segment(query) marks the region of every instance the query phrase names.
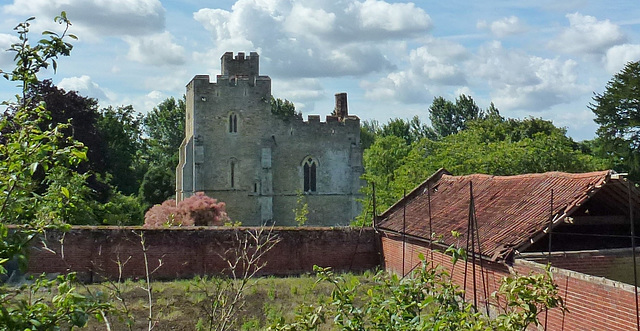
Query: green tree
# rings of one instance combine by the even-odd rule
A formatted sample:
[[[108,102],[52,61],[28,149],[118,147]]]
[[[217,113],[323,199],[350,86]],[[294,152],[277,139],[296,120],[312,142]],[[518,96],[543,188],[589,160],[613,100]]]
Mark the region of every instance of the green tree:
[[[154,160],[158,160],[155,157],[172,158],[176,158],[174,167],[177,166],[177,157],[180,146],[185,135],[185,124],[186,104],[185,95],[182,98],[177,100],[172,97],[167,98],[159,104],[150,112],[145,116],[143,121],[144,127],[144,132],[148,135],[148,139],[150,147],[154,156]]]
[[[433,128],[439,137],[444,137],[456,133],[466,128],[467,121],[484,118],[484,112],[478,107],[473,99],[469,96],[462,94],[456,100],[455,104],[441,97],[434,98],[433,102],[429,109],[429,115]]]
[[[584,152],[586,146],[576,143],[566,135],[566,129],[555,127],[552,122],[536,118],[518,119],[505,119],[499,116],[489,116],[485,119],[468,121],[466,129],[437,140],[424,138],[407,146],[401,138],[394,136],[379,138],[364,154],[365,173],[362,177],[370,184],[375,182],[378,213],[383,211],[402,197],[403,193],[411,190],[439,169],[444,168],[456,175],[479,173],[498,175],[511,175],[552,171],[580,172],[606,169],[606,162],[602,159]],[[358,221],[360,223],[371,219],[372,190],[370,186],[363,189],[363,194],[367,197],[363,204],[364,210]]]
[[[83,174],[88,173],[87,183],[94,193],[93,198],[102,203],[106,202],[112,190],[105,180],[105,165],[103,145],[103,140],[97,128],[97,121],[99,117],[98,103],[96,99],[81,96],[74,91],[68,92],[53,85],[52,80],[45,80],[33,86],[29,91],[28,96],[34,106],[43,101],[51,118],[41,122],[40,126],[43,130],[54,124],[70,124],[63,132],[64,136],[84,144],[87,148],[87,161],[80,164],[75,170]]]
[[[272,96],[270,100],[271,113],[285,120],[293,118],[302,118],[302,114],[295,111],[295,105],[291,102],[287,100],[283,100],[279,98],[275,98]]]
[[[64,11],[54,20],[66,27],[61,34],[45,31],[44,38],[34,44],[30,43],[28,36],[31,22],[34,18],[30,18],[16,27],[20,42],[11,45],[10,51],[15,52],[16,68],[10,72],[0,71],[7,80],[19,82],[22,92],[14,102],[8,101],[4,102],[11,110],[11,116],[0,116],[0,129],[3,133],[0,145],[0,274],[6,274],[5,264],[12,258],[24,263],[31,242],[49,228],[66,229],[64,222],[68,220],[83,196],[85,177],[72,169],[86,159],[86,150],[82,144],[73,141],[62,133],[68,128],[68,124],[53,124],[44,130],[41,124],[52,119],[44,103],[33,104],[29,92],[39,81],[37,75],[43,69],[51,65],[56,69],[56,58],[69,55],[72,45],[64,40],[74,36],[66,34],[70,24]],[[49,280],[42,276],[32,283],[17,287],[0,286],[0,330],[54,330],[63,325],[71,328],[84,326],[90,316],[109,310],[110,305],[76,292],[74,273]],[[15,230],[8,231],[7,223],[20,224]]]
[[[103,146],[106,172],[110,175],[110,182],[121,192],[126,195],[130,195],[137,194],[144,174],[146,171],[146,160],[141,156],[146,154],[146,146],[142,138],[142,115],[135,112],[132,106],[123,106],[115,107],[110,106],[101,110],[98,122],[98,129],[103,140]]]
[[[640,180],[640,62],[630,62],[609,81],[603,93],[596,93],[589,107],[596,115],[595,122],[600,126],[597,130],[598,139],[596,140],[597,150],[610,161],[616,171],[629,172],[629,178],[636,181]]]
[[[172,97],[166,99],[144,117],[144,132],[149,136],[145,140],[148,147],[148,154],[149,166],[142,180],[138,194],[145,207],[161,203],[175,194],[175,170],[179,161],[179,149],[185,134],[185,121],[186,107],[185,96],[177,100]]]
[[[357,220],[358,224],[365,224],[370,223],[373,211],[372,207],[373,199],[373,189],[372,185],[375,185],[377,204],[377,213],[382,211],[402,196],[402,192],[398,193],[392,190],[391,186],[395,179],[395,171],[403,165],[407,156],[411,149],[403,139],[394,135],[379,137],[372,146],[364,151],[363,160],[365,171],[362,178],[367,181],[368,185],[362,188],[362,193],[366,196],[362,202],[363,208],[363,215]]]

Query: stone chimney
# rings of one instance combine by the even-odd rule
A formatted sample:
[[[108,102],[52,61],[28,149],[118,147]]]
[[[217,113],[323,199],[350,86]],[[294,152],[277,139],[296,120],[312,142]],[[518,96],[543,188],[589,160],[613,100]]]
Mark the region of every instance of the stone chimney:
[[[334,115],[337,116],[339,121],[344,121],[345,118],[348,117],[347,95],[347,93],[338,93],[336,94],[335,95],[335,104]]]

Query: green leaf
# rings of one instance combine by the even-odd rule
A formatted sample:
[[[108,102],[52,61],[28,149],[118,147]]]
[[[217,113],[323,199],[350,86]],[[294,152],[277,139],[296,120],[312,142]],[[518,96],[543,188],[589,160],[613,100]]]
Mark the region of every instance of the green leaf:
[[[39,165],[39,163],[37,162],[33,162],[35,163],[32,163],[29,169],[30,169],[30,174],[33,175],[36,171]]]
[[[69,190],[65,187],[61,187],[61,191],[64,196],[68,199],[70,198],[70,194]]]

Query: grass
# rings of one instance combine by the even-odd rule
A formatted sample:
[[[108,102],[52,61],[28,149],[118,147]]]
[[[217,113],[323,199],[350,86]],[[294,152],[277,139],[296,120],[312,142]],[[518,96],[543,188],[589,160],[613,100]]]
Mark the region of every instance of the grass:
[[[279,319],[292,320],[298,307],[304,304],[313,304],[331,299],[332,284],[324,282],[316,284],[316,277],[309,275],[281,278],[269,277],[250,279],[244,291],[245,297],[245,306],[236,312],[237,322],[233,329],[240,330],[258,330],[267,328],[272,322]],[[196,330],[200,326],[207,326],[206,310],[212,301],[205,292],[211,292],[219,283],[219,279],[197,279],[180,280],[169,282],[152,282],[153,304],[153,330]],[[146,330],[148,326],[148,305],[144,282],[127,281],[117,284],[109,283],[88,285],[87,289],[93,292],[101,291],[110,294],[112,302],[120,311],[107,316],[113,330],[128,330],[127,322],[132,323],[132,330]],[[86,330],[105,330],[105,324],[92,318]],[[118,287],[122,301],[114,294],[113,285]],[[367,276],[348,275],[348,277],[357,277],[361,279]],[[327,324],[324,330],[329,330],[331,325]],[[126,310],[130,312],[127,318]]]

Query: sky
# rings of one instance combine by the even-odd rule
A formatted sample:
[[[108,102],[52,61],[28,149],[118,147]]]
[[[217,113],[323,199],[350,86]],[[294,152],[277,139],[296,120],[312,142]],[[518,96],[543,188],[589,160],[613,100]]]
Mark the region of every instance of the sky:
[[[482,109],[493,102],[503,116],[513,118],[540,117],[562,127],[576,140],[593,139],[597,126],[588,107],[594,94],[603,92],[608,81],[630,61],[640,61],[640,4],[636,1],[594,1],[570,0],[508,1],[504,0],[462,1],[295,0],[224,0],[208,1],[186,0],[1,0],[0,49],[7,49],[18,39],[12,29],[28,17],[35,16],[31,31],[35,40],[44,29],[60,31],[61,27],[52,21],[64,9],[72,23],[71,32],[79,37],[69,58],[60,59],[57,72],[42,72],[38,78],[51,78],[58,86],[99,100],[101,106],[133,105],[138,112],[145,113],[168,97],[181,97],[185,92],[185,86],[195,75],[209,74],[213,82],[220,71],[220,58],[224,52],[258,52],[260,56],[260,74],[271,76],[273,96],[292,101],[303,114],[329,115],[334,108],[334,93],[348,92],[349,113],[365,120],[377,120],[383,124],[393,118],[410,118],[417,115],[428,124],[428,109],[434,97],[441,96],[453,101],[460,94],[470,95]],[[7,100],[19,92],[15,83],[2,80],[0,84],[0,100]],[[9,70],[13,67],[11,52],[0,52],[0,69]]]

